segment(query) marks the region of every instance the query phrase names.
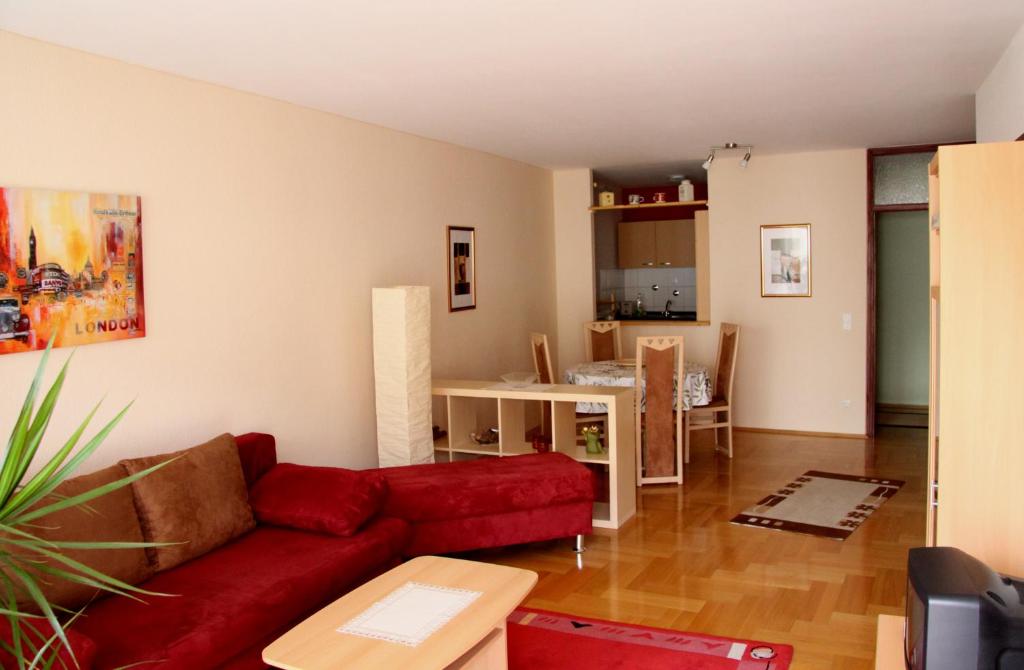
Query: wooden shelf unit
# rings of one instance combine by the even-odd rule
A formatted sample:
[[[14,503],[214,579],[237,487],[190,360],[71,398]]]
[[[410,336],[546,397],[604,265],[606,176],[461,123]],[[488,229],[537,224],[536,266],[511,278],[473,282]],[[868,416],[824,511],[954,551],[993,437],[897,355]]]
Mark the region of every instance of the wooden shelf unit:
[[[494,389],[498,381],[433,380],[433,395],[444,399],[446,414],[443,420],[435,417],[434,423],[445,426],[449,434],[435,441],[435,453],[439,461],[454,460],[457,455],[486,455],[506,457],[535,453],[530,442],[525,441],[527,403],[544,403],[551,413],[546,423],[551,426],[552,450],[567,455],[581,463],[608,467],[609,502],[595,502],[593,523],[595,527],[616,529],[636,514],[636,449],[633,425],[634,388],[630,387],[595,387],[571,385],[553,385],[545,390],[515,389]],[[606,451],[602,454],[587,454],[584,446],[577,444],[576,402],[604,403],[608,408]],[[483,446],[473,443],[468,436],[484,427],[495,415],[500,438],[497,444]]]
[[[607,211],[630,210],[652,209],[670,207],[688,207],[699,206],[708,204],[708,200],[694,200],[692,201],[675,201],[660,203],[642,203],[634,205],[629,204],[605,206],[594,206],[590,207],[590,211],[594,212]]]

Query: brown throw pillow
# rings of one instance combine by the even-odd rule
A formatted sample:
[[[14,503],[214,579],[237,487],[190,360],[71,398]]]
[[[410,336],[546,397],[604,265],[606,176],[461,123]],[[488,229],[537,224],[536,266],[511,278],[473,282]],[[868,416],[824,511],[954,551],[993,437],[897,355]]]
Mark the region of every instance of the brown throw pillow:
[[[93,499],[83,505],[52,513],[31,522],[32,526],[22,529],[41,539],[50,541],[143,542],[143,536],[135,509],[131,487],[126,486]],[[126,583],[139,585],[154,573],[144,549],[59,549],[63,555]],[[97,594],[98,589],[42,573],[36,572],[37,582],[51,604],[75,610],[88,602]],[[124,478],[129,475],[121,465],[115,465],[96,472],[66,480],[35,507],[41,507],[97,488]],[[38,610],[30,596],[24,593],[17,598],[23,609],[30,611]],[[60,562],[49,560],[49,565],[75,573]]]
[[[146,541],[184,543],[148,549],[156,571],[165,570],[202,555],[251,529],[255,525],[235,441],[231,435],[224,434],[204,444],[183,451],[122,461],[122,465],[133,474],[176,456],[180,458],[132,484],[135,502]]]

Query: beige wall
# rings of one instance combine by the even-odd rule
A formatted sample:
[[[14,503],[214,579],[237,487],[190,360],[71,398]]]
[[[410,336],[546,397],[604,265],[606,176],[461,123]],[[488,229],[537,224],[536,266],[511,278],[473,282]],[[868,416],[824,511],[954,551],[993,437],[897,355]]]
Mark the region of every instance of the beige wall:
[[[376,464],[369,289],[394,284],[427,284],[431,289],[434,374],[480,378],[530,366],[527,332],[556,329],[551,172],[531,166],[290,105],[99,58],[0,32],[0,123],[4,137],[0,157],[0,185],[140,193],[144,207],[147,337],[140,340],[80,348],[46,446],[50,450],[99,397],[109,391],[105,416],[132,397],[139,400],[91,466],[99,466],[122,457],[184,447],[223,431],[265,430],[278,436],[282,459],[367,468]],[[479,309],[449,315],[445,300],[445,225],[477,227]],[[40,355],[22,354],[0,358],[0,424],[9,426]]]
[[[710,171],[712,312],[713,321],[735,321],[743,326],[736,378],[736,424],[751,427],[863,434],[865,413],[866,223],[866,157],[864,149],[793,154],[756,156],[745,170],[732,160],[717,160]],[[761,224],[810,223],[812,242],[812,298],[761,298],[760,293],[759,233]],[[852,331],[842,331],[842,313],[852,314]],[[843,400],[851,401],[848,409],[840,405]]]
[[[681,326],[666,324],[625,327],[624,348],[634,350],[636,336],[659,333],[684,334],[686,359],[714,365],[720,321],[734,321],[743,327],[736,379],[736,424],[745,427],[863,434],[865,413],[866,223],[865,150],[850,150],[794,154],[756,156],[745,170],[727,158],[716,161],[709,174],[712,326]],[[759,236],[761,223],[812,223],[813,298],[760,298]],[[578,249],[558,247],[560,348],[562,368],[583,361],[583,344],[565,336],[579,331],[581,322],[592,312],[593,289],[588,267],[563,272],[562,261],[579,265]],[[576,245],[584,245],[582,214],[590,200],[579,185],[560,194],[556,177],[556,239],[572,238]],[[852,331],[842,331],[841,322],[844,311],[852,314]],[[571,195],[577,197],[575,206],[565,202]],[[840,406],[843,400],[850,400],[849,408]]]
[[[1006,50],[976,93],[976,134],[978,142],[1014,141],[1024,133],[1024,25],[1022,25]]]
[[[555,355],[553,364],[559,377],[565,368],[581,361],[585,358],[582,324],[594,318],[595,283],[593,259],[594,247],[592,217],[589,211],[592,198],[592,175],[589,169],[556,170],[553,175],[556,267],[557,283],[557,324],[556,343],[551,345]]]

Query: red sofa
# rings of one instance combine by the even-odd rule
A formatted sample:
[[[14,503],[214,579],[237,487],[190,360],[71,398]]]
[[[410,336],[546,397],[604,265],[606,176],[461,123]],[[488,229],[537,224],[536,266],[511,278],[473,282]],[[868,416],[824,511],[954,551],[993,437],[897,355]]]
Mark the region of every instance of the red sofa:
[[[263,668],[261,650],[290,627],[346,592],[395,565],[405,557],[430,553],[446,553],[585,534],[591,532],[592,475],[585,467],[559,453],[381,469],[390,489],[382,510],[349,538],[259,523],[252,531],[195,559],[156,574],[138,586],[173,597],[144,597],[142,602],[112,595],[95,600],[72,628],[82,667],[110,668],[152,660],[162,670],[182,668]],[[274,437],[250,433],[236,438],[243,471],[249,490],[277,464]]]

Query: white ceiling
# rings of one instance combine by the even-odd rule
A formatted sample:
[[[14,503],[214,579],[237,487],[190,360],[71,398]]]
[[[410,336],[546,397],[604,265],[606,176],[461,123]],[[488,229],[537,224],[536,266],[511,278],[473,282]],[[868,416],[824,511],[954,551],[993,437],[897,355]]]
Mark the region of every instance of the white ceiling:
[[[703,157],[709,145],[732,141],[753,143],[762,152],[922,143],[973,138],[973,94],[1024,19],[1022,0],[710,0],[361,0],[0,0],[0,27],[21,34],[169,72],[245,90],[548,167],[656,164]]]

